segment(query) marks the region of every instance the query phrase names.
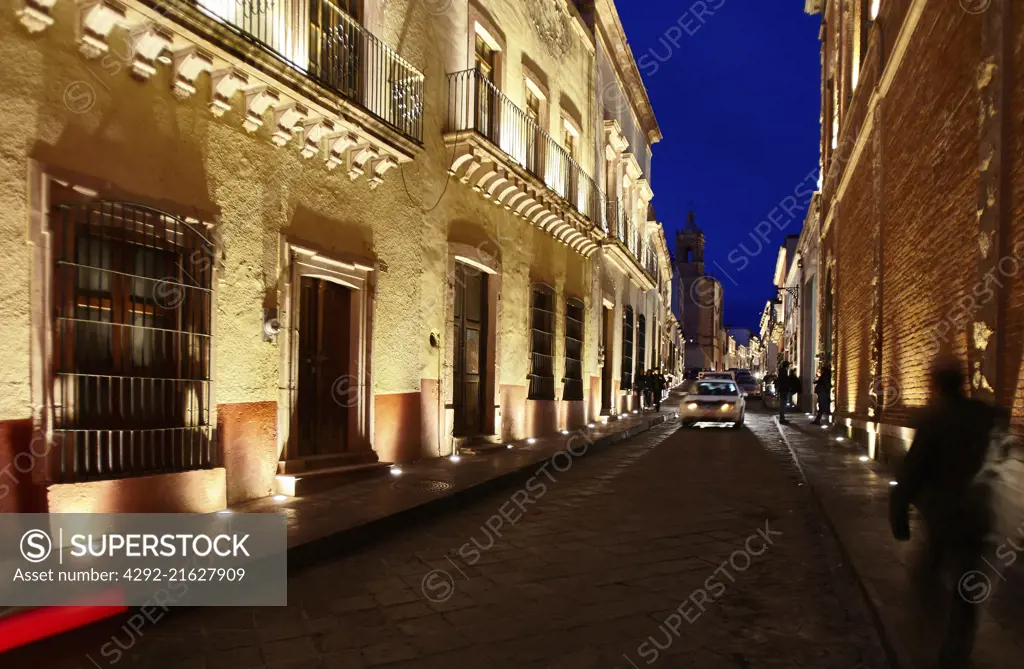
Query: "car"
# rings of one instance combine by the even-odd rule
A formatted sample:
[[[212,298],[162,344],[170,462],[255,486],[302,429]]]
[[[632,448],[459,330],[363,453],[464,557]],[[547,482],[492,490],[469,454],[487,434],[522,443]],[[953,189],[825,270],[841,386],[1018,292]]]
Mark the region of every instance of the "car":
[[[727,380],[736,381],[735,373],[730,371],[711,371],[710,370],[699,373],[698,380],[710,379]]]
[[[745,418],[745,400],[743,394],[734,379],[701,379],[694,384],[682,402],[680,415],[684,427],[688,427],[701,423],[727,423],[737,430],[743,425]]]
[[[749,370],[741,369],[735,372],[737,382],[741,389],[747,397],[760,398],[761,394],[761,390],[760,385],[753,375]]]

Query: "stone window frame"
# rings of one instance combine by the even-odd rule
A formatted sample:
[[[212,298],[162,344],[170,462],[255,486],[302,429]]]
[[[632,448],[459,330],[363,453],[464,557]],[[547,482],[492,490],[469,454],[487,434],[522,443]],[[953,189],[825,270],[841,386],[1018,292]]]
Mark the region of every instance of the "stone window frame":
[[[471,70],[475,69],[476,39],[478,33],[495,53],[495,61],[494,84],[497,89],[504,93],[506,89],[505,76],[506,72],[507,42],[505,35],[492,20],[484,9],[475,2],[470,2],[468,6],[468,44],[466,69]]]
[[[212,426],[218,425],[217,398],[217,350],[216,339],[218,312],[219,275],[223,248],[218,236],[220,221],[217,213],[207,209],[149,197],[120,189],[106,180],[28,158],[27,162],[29,237],[32,248],[30,256],[30,277],[31,289],[29,373],[33,440],[42,439],[46,445],[43,456],[31,451],[43,461],[43,465],[32,469],[32,481],[41,484],[56,483],[55,468],[60,465],[60,455],[53,452],[52,390],[53,380],[53,275],[52,228],[50,222],[51,187],[55,184],[67,187],[86,198],[120,199],[160,210],[205,229],[214,246],[215,257],[211,271],[211,299],[210,330],[215,336],[210,351],[209,392],[210,396],[209,421]],[[137,478],[153,475],[148,473],[119,478]],[[219,438],[215,437],[213,448],[220,450]],[[64,483],[75,484],[75,479]]]
[[[280,332],[280,356],[277,446],[280,461],[298,457],[298,445],[292,435],[298,435],[298,420],[299,338],[296,334],[299,323],[301,278],[306,276],[328,280],[351,289],[350,342],[354,342],[355,354],[349,363],[355,368],[356,404],[349,408],[348,450],[373,449],[373,435],[372,342],[376,303],[377,263],[374,259],[322,252],[315,245],[300,239],[281,235],[281,281],[278,292]]]

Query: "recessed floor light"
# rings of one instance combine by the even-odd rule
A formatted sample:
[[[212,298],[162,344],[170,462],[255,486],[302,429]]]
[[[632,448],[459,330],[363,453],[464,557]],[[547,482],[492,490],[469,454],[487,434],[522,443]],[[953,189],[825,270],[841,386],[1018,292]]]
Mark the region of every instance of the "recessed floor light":
[[[454,454],[449,458],[451,462],[459,462],[461,459],[459,455],[454,455]]]
[[[287,496],[282,494],[278,494],[273,497],[273,500],[277,502],[282,502],[287,500],[288,498]]]
[[[836,441],[840,442],[844,441],[844,437],[842,436],[837,436],[836,439]]]
[[[512,449],[513,447],[513,445],[511,444],[507,444],[506,447],[508,449]]]
[[[888,482],[890,486],[896,486],[898,485],[898,481],[892,480]]]
[[[596,427],[595,423],[589,423],[588,426],[590,428],[594,428]]]
[[[230,515],[234,512],[228,509],[218,510],[217,513],[219,515]]]
[[[561,430],[561,434],[566,435],[568,435],[570,431],[562,429],[564,430]]]
[[[869,456],[863,455],[858,458],[861,462],[866,462],[870,460]]]
[[[529,438],[526,440],[528,444],[534,444],[536,441],[536,439],[534,438]]]
[[[396,476],[400,475],[403,473],[401,468],[399,467],[391,467],[390,470],[391,475]]]

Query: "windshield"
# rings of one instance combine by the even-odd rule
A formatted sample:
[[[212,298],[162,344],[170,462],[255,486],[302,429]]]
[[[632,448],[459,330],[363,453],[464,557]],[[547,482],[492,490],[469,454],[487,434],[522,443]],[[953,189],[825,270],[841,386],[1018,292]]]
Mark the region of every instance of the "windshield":
[[[701,381],[696,384],[695,391],[695,395],[720,396],[734,396],[739,394],[736,385],[731,381]]]
[[[754,378],[749,372],[745,372],[741,371],[742,372],[737,372],[737,380],[742,383],[750,383],[754,382]]]

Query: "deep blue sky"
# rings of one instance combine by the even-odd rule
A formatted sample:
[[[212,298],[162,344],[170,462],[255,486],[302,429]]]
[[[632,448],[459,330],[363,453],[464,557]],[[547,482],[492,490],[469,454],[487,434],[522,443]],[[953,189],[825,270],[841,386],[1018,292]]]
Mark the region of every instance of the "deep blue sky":
[[[691,203],[706,238],[705,268],[719,276],[725,288],[725,323],[757,329],[764,302],[774,295],[772,276],[778,249],[787,234],[799,234],[806,208],[787,216],[779,210],[763,250],[757,254],[759,242],[750,236],[758,222],[767,221],[770,213],[802,184],[814,184],[805,178],[818,167],[820,102],[819,17],[805,15],[801,0],[704,0],[708,8],[722,5],[702,23],[690,12],[693,0],[649,2],[630,0],[617,4],[634,56],[638,60],[664,139],[653,148],[652,186],[655,194],[654,204],[674,253],[675,232],[684,225]],[[692,33],[674,31],[666,36],[671,27],[683,25]]]

